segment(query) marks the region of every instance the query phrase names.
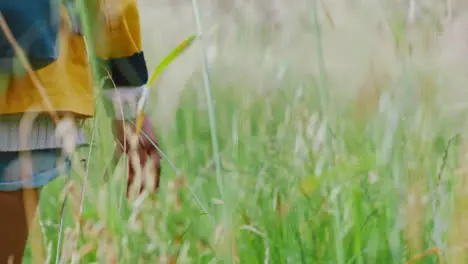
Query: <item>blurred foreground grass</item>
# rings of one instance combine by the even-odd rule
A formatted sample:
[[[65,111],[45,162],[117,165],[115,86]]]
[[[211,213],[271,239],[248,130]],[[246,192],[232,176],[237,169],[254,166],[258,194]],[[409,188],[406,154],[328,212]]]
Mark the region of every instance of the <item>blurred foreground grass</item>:
[[[188,91],[177,112],[176,129],[162,139],[163,149],[180,171],[177,175],[165,161],[162,188],[155,201],[150,199],[130,206],[122,202],[124,175],[119,170],[107,185],[103,180],[103,168],[110,156],[111,144],[102,142],[91,154],[89,173],[90,180],[82,220],[82,229],[79,236],[65,237],[63,246],[77,245],[76,252],[82,247],[90,246],[90,253],[84,256],[85,263],[106,263],[105,258],[110,257],[110,263],[170,263],[178,258],[177,263],[210,263],[217,257],[221,258],[231,254],[242,263],[371,263],[378,261],[386,263],[402,263],[411,256],[436,246],[446,250],[452,228],[453,204],[457,188],[455,184],[460,140],[437,131],[427,139],[412,134],[406,124],[401,124],[388,139],[383,117],[377,117],[371,122],[360,125],[344,114],[338,127],[331,128],[333,148],[328,150],[325,141],[326,127],[314,110],[314,86],[303,88],[301,95],[278,90],[259,95],[240,89],[217,86],[215,99],[222,162],[228,202],[220,201],[211,154],[211,145],[206,111],[197,104],[196,95]],[[47,241],[53,244],[57,241],[59,213],[62,200],[58,199],[64,185],[63,180],[55,182],[44,191],[41,214]],[[70,235],[74,233],[79,197],[79,188],[70,201],[66,217]],[[219,216],[215,211],[224,206],[229,206],[227,218]],[[427,257],[424,263],[436,263],[437,257]],[[437,124],[431,124],[429,129],[436,131]],[[107,152],[104,144],[109,144]]]
[[[98,142],[91,152],[87,193],[82,216],[78,218],[81,177],[77,174],[72,176],[73,185],[65,217],[66,225],[63,246],[64,263],[80,257],[82,263],[404,263],[428,250],[428,255],[410,263],[467,263],[467,233],[466,132],[465,88],[467,67],[462,35],[467,15],[462,6],[454,13],[445,12],[443,1],[430,1],[413,14],[410,7],[401,1],[380,1],[380,6],[357,1],[347,5],[342,1],[330,1],[326,9],[319,9],[318,20],[311,19],[312,11],[297,19],[303,24],[289,22],[269,36],[256,34],[256,30],[222,31],[211,39],[218,51],[219,56],[211,60],[212,81],[224,185],[223,201],[216,182],[206,104],[202,92],[199,69],[194,70],[174,109],[173,122],[160,124],[162,148],[179,171],[175,171],[164,161],[161,192],[154,197],[141,198],[129,204],[122,198],[125,178],[121,167],[105,184],[103,173],[113,148],[107,121],[99,113],[94,131]],[[55,256],[64,178],[47,187],[42,198],[41,220],[46,242],[51,244],[51,256]],[[159,99],[165,101],[164,92],[158,92]]]

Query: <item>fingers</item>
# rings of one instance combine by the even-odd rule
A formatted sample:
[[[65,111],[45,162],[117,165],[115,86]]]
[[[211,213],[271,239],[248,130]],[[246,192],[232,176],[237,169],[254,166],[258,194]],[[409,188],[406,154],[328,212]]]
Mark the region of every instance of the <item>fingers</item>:
[[[142,148],[138,153],[138,157],[139,161],[137,164],[133,159],[137,157],[130,155],[128,157],[128,183],[127,188],[131,188],[132,184],[136,184],[140,186],[139,191],[141,193],[145,187],[153,191],[157,191],[160,184],[160,180],[161,170],[160,162],[161,158],[158,152],[153,149],[149,152]],[[139,166],[139,169],[135,168],[135,166]],[[137,176],[137,172],[142,174]]]
[[[141,187],[139,188],[135,186],[141,193],[145,187],[157,191],[160,183],[160,179],[161,169],[160,164],[161,156],[157,147],[159,145],[155,134],[155,130],[149,118],[145,116],[143,121],[141,133],[138,138],[134,138],[135,126],[130,122],[118,120],[114,121],[114,133],[117,143],[119,144],[117,153],[126,153],[128,158],[128,172],[127,197],[129,194],[130,186],[136,184]],[[137,172],[143,174],[142,177],[137,177]],[[135,163],[134,159],[138,156],[139,162]],[[137,141],[132,144],[133,140]],[[141,166],[138,168],[134,167],[136,166]]]
[[[119,144],[121,149],[125,152],[129,145],[130,147],[130,140],[135,134],[136,129],[134,124],[131,122],[127,122],[119,120],[115,120],[113,125],[114,135],[118,144]],[[141,133],[138,138],[139,148],[146,145],[150,146],[159,145],[156,138],[155,131],[154,127],[151,122],[147,117],[144,117]]]

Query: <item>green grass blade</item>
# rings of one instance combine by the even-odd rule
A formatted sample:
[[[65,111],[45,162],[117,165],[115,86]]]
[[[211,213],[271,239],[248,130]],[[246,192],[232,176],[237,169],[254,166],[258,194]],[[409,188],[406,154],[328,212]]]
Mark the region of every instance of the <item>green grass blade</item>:
[[[188,48],[193,42],[196,38],[196,37],[197,36],[193,35],[186,39],[175,48],[161,61],[153,71],[148,82],[148,86],[151,86],[163,70],[176,58]]]
[[[196,38],[196,36],[192,35],[181,43],[168,54],[157,66],[153,71],[148,82],[148,88],[152,86],[154,82],[163,70],[176,58],[191,45]],[[143,118],[143,114],[144,114],[143,110],[144,102],[146,102],[149,95],[149,91],[145,91],[140,99],[138,103],[138,115],[136,125],[136,134],[139,135],[141,129]]]

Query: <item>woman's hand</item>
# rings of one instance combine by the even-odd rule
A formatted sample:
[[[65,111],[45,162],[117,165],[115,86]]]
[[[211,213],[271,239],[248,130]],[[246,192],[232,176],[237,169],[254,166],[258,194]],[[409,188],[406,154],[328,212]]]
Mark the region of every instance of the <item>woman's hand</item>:
[[[116,156],[114,161],[118,161],[123,153],[127,154],[128,159],[128,171],[127,196],[132,188],[132,184],[136,184],[135,188],[140,192],[145,188],[157,191],[159,185],[161,168],[160,163],[161,157],[158,144],[155,133],[155,129],[150,119],[146,116],[144,116],[140,133],[138,137],[135,132],[135,121],[137,114],[137,106],[145,91],[148,92],[146,85],[138,87],[122,87],[103,91],[105,107],[108,113],[113,119],[112,124],[114,137],[117,143]],[[146,108],[146,101],[143,106]]]
[[[136,138],[134,121],[114,120],[113,123],[113,129],[114,135],[117,145],[117,158],[119,159],[123,153],[126,153],[128,158],[128,170],[127,197],[133,184],[140,185],[139,192],[143,191],[144,187],[157,191],[159,186],[161,169],[160,164],[161,156],[158,149],[159,147],[155,133],[155,129],[150,119],[146,115],[143,120],[142,127],[138,139]],[[137,173],[141,173],[141,182],[135,182]]]

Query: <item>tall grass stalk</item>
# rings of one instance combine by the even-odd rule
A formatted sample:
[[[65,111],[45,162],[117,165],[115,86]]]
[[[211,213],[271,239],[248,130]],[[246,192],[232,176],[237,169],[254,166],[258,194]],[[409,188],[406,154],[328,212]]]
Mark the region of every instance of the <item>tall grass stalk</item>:
[[[94,84],[100,85],[100,72],[98,63],[95,52],[94,43],[95,45],[94,38],[95,34],[94,27],[95,23],[93,14],[96,14],[96,10],[98,10],[97,1],[78,0],[72,8],[76,8],[78,16],[80,28],[84,36],[89,62],[91,67]],[[55,262],[56,264],[60,263],[62,256],[62,251],[63,239],[65,224],[65,219],[67,211],[66,209],[68,202],[68,194],[63,201],[64,205],[60,215],[58,239],[57,244]],[[82,184],[80,200],[79,215],[83,214],[84,204],[88,182],[89,172],[88,170],[93,148],[94,147],[95,131],[93,131],[89,152],[88,153],[86,170]],[[69,178],[67,175],[64,188],[67,184]],[[75,222],[79,224],[79,221]]]
[[[203,67],[203,74],[204,88],[208,110],[209,119],[213,153],[216,169],[216,178],[220,194],[222,200],[225,200],[225,189],[223,177],[221,170],[221,162],[219,154],[218,138],[216,130],[215,112],[214,103],[212,97],[212,92],[210,75],[208,62],[206,52],[206,44],[204,39],[202,22],[201,22],[199,6],[197,0],[192,0],[192,6],[198,34],[201,45],[200,51],[202,59]]]
[[[221,258],[228,263],[232,263],[235,257],[231,249],[234,245],[235,241],[232,241],[231,233],[233,228],[232,212],[230,211],[232,204],[232,196],[230,190],[228,190],[228,195],[226,195],[226,183],[221,168],[221,164],[220,151],[218,143],[218,138],[214,102],[212,98],[212,91],[210,74],[207,56],[207,52],[204,33],[198,1],[196,0],[192,0],[192,8],[200,44],[200,50],[203,66],[203,74],[204,88],[208,112],[212,149],[215,164],[216,180],[221,200],[223,203],[219,216],[220,216],[218,226],[224,234],[228,233],[227,237],[220,238],[222,247],[227,247],[229,253],[221,254]],[[221,252],[225,252],[223,249]]]

